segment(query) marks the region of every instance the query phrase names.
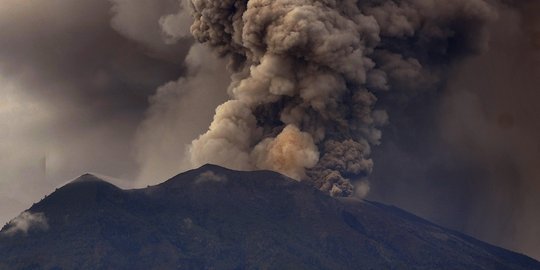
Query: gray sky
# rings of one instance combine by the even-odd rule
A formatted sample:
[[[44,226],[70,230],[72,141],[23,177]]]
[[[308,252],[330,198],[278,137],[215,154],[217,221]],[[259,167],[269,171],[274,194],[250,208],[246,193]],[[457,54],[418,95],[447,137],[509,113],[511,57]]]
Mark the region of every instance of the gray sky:
[[[156,183],[189,167],[185,162],[185,146],[207,129],[216,106],[226,99],[226,86],[229,80],[224,61],[216,58],[185,35],[186,28],[169,28],[176,23],[185,23],[176,0],[145,1],[105,0],[40,0],[34,1],[0,0],[0,134],[0,222],[6,222],[60,185],[86,172],[94,172],[122,179],[117,184],[128,186]],[[490,28],[490,49],[480,56],[465,60],[451,67],[452,72],[445,87],[434,94],[420,96],[408,106],[391,109],[390,125],[385,128],[381,146],[374,149],[375,171],[371,181],[372,191],[368,199],[391,203],[446,226],[460,230],[485,240],[540,258],[540,223],[538,194],[540,189],[540,107],[536,105],[540,91],[540,24],[536,14],[540,14],[540,5],[530,1],[522,1],[516,10],[500,5],[498,19]]]
[[[138,167],[133,155],[132,143],[135,132],[148,106],[148,96],[155,92],[157,87],[168,81],[177,79],[184,71],[183,60],[190,46],[190,41],[171,46],[160,41],[160,28],[157,21],[164,11],[159,9],[151,22],[138,22],[142,25],[149,24],[146,28],[139,28],[147,34],[155,32],[157,45],[147,45],[124,36],[120,22],[116,27],[118,31],[111,27],[111,4],[107,1],[31,1],[2,0],[0,6],[0,119],[0,172],[0,220],[5,221],[50,191],[56,186],[87,171],[94,171],[128,179],[136,177]],[[172,13],[177,9],[173,2],[167,9]]]

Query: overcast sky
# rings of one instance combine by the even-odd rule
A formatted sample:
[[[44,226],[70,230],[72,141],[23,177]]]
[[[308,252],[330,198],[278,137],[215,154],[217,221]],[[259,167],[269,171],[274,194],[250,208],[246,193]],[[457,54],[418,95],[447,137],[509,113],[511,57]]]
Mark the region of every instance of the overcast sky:
[[[6,222],[60,185],[86,172],[93,172],[117,178],[116,184],[127,187],[157,183],[190,167],[185,161],[185,147],[209,126],[215,107],[227,98],[226,87],[230,80],[224,62],[193,41],[187,33],[186,18],[178,0],[129,1],[125,0],[0,0],[0,222]],[[371,178],[371,192],[368,199],[394,204],[445,226],[463,231],[481,239],[540,258],[540,108],[537,104],[540,97],[540,4],[532,0],[498,5],[499,17],[490,27],[490,47],[481,55],[463,60],[452,67],[444,89],[418,98],[408,106],[390,109],[396,112],[385,129],[381,146],[374,149],[375,170]]]

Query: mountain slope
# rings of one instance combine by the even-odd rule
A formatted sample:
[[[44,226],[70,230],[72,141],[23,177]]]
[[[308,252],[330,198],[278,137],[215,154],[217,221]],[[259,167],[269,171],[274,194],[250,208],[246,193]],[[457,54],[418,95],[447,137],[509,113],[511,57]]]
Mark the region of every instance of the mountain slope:
[[[15,228],[16,223],[7,224],[0,234],[0,269],[540,269],[540,263],[525,256],[492,246],[464,235],[437,226],[396,208],[372,202],[349,199],[335,199],[303,184],[270,171],[238,172],[210,165],[181,174],[159,185],[137,190],[122,190],[91,175],[85,175],[61,188],[30,208],[27,212],[46,217],[46,226],[29,226],[27,231]]]

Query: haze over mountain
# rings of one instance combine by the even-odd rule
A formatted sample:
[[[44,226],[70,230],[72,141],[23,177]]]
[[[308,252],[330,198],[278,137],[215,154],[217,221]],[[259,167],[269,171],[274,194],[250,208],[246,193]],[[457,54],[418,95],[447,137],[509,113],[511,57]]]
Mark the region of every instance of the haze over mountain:
[[[305,171],[331,192],[349,194],[351,186],[336,173],[329,174],[329,180],[340,180],[336,186],[325,184],[324,169],[331,169],[352,182],[361,181],[372,166],[333,166],[330,157],[341,149],[325,145],[328,140],[344,142],[351,138],[361,146],[365,165],[373,163],[369,199],[396,205],[444,226],[461,231],[483,240],[540,258],[540,165],[540,107],[536,104],[540,97],[540,0],[419,0],[271,1],[275,6],[258,5],[268,1],[190,0],[0,0],[0,224],[5,223],[66,180],[88,171],[131,180],[119,185],[132,188],[155,184],[182,171],[218,161],[216,151],[197,151],[195,156],[185,153],[192,141],[207,131],[216,107],[231,97],[228,87],[246,90],[248,83],[239,88],[234,85],[248,75],[248,82],[264,82],[254,91],[236,91],[233,99],[270,101],[281,94],[280,102],[252,110],[264,136],[250,136],[259,147],[245,165],[256,169],[272,169],[302,176],[302,169],[280,168],[276,154],[282,145],[284,136],[277,137],[289,123],[314,137],[321,163]],[[230,54],[247,56],[244,68],[278,73],[270,92],[265,91],[265,72],[247,74],[226,68],[229,57],[220,57],[223,48]],[[389,118],[384,127],[371,126],[369,112],[387,110]],[[197,25],[215,21],[211,28],[198,27],[195,40],[190,30],[193,10],[197,13]],[[349,55],[348,47],[359,49],[367,60],[359,62],[361,57],[325,57],[332,54]],[[363,66],[369,79],[365,85],[349,75]],[[252,14],[270,15],[284,19],[261,21]],[[300,23],[303,19],[327,23],[329,36],[318,23]],[[309,83],[311,78],[338,78],[327,83]],[[259,65],[262,52],[266,64],[281,62],[277,69],[265,69],[273,65]],[[296,165],[313,165],[313,147],[307,147],[310,162]],[[211,9],[233,3],[240,8]],[[311,76],[314,71],[338,76]],[[347,89],[332,83],[342,81],[345,77]],[[232,155],[224,155],[222,162],[233,162]],[[363,138],[372,143],[368,154]],[[320,112],[325,121],[310,120],[320,118],[312,111]],[[353,119],[352,125],[343,125],[343,119]],[[214,138],[216,134],[208,134],[201,142]],[[292,94],[289,82],[298,83]],[[366,89],[378,98],[371,101]],[[322,86],[336,85],[331,92]],[[231,80],[229,71],[239,75]],[[348,98],[353,91],[359,99]],[[306,4],[297,7],[282,3]],[[245,93],[272,94],[252,96]],[[334,107],[334,101],[345,103]]]
[[[443,228],[392,206],[351,198],[333,198],[309,185],[270,171],[239,172],[212,165],[206,166],[180,174],[161,184],[137,190],[123,190],[93,175],[86,174],[58,189],[3,227],[0,234],[0,269],[525,269],[540,269],[540,263],[528,257],[481,242],[463,234]]]

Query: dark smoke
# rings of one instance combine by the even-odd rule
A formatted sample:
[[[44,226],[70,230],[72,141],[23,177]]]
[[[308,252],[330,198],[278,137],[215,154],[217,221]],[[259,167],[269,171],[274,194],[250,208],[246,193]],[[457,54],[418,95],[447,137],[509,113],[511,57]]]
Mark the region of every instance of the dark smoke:
[[[200,0],[191,2],[195,21],[190,29],[198,41],[207,44],[231,60],[230,67],[234,73],[228,91],[232,99],[219,107],[208,132],[193,142],[191,149],[192,164],[196,165],[211,162],[239,169],[272,169],[300,180],[309,180],[318,188],[335,196],[351,196],[354,192],[354,182],[368,176],[373,170],[372,147],[379,144],[381,139],[380,128],[387,123],[388,117],[383,104],[376,105],[379,98],[386,102],[403,103],[419,92],[441,88],[448,66],[457,60],[480,51],[486,47],[485,24],[496,16],[491,6],[484,0],[437,1],[433,0],[369,1],[344,0],[340,1],[289,0],[267,1],[260,0],[244,1],[222,1]]]
[[[510,5],[497,4],[499,17],[487,27],[490,34],[489,48],[481,54],[471,57],[452,66],[443,92],[425,92],[407,104],[402,109],[390,108],[393,123],[384,128],[384,144],[374,152],[373,159],[377,165],[370,179],[373,184],[369,198],[397,205],[436,222],[493,243],[527,253],[538,258],[540,254],[538,239],[540,224],[538,212],[540,185],[540,171],[537,165],[540,158],[540,110],[535,101],[540,98],[538,88],[540,84],[540,51],[538,46],[540,23],[540,1],[508,1]]]

